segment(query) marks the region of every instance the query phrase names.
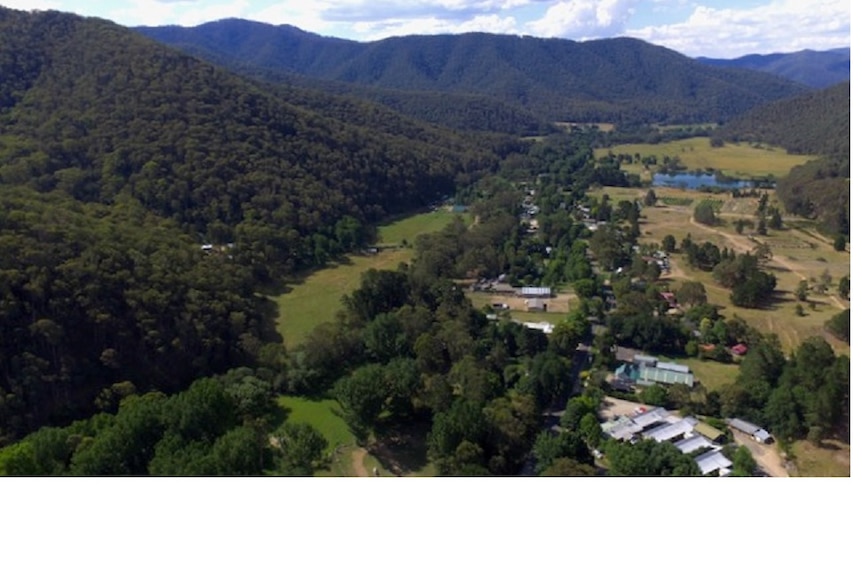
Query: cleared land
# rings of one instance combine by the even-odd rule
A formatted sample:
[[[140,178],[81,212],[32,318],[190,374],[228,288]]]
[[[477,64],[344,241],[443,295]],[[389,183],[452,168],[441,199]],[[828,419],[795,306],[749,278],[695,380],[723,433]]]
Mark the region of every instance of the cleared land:
[[[665,156],[678,156],[687,169],[691,171],[713,169],[720,170],[726,175],[739,178],[772,176],[779,177],[787,174],[792,168],[815,158],[815,156],[797,155],[788,154],[783,148],[749,143],[734,144],[728,143],[721,147],[712,147],[708,137],[697,137],[656,144],[629,144],[597,149],[593,152],[596,159],[605,156],[609,153],[647,156],[654,155],[660,160]],[[641,174],[645,168],[639,163],[621,166],[629,172]]]
[[[821,448],[808,441],[796,441],[791,447],[795,469],[791,472],[791,476],[812,477],[850,477],[850,446],[833,440],[824,440]]]
[[[850,252],[835,252],[827,239],[809,230],[807,222],[788,220],[783,230],[770,230],[767,236],[749,236],[750,228],[743,234],[736,234],[732,223],[737,219],[754,219],[757,202],[754,198],[733,198],[728,194],[714,195],[715,199],[724,200],[719,216],[723,221],[721,225],[712,228],[692,221],[693,206],[706,195],[702,192],[658,188],[656,192],[658,198],[690,198],[695,200],[689,205],[660,205],[644,208],[641,229],[641,243],[659,243],[668,234],[675,236],[678,245],[688,233],[694,242],[709,241],[721,248],[727,247],[741,253],[755,249],[757,242],[768,243],[773,253],[773,259],[767,265],[768,271],[775,274],[777,281],[776,293],[770,305],[763,309],[747,309],[734,306],[730,301],[730,290],[717,286],[710,273],[691,268],[680,253],[671,255],[671,274],[663,277],[676,281],[695,280],[705,284],[709,301],[722,307],[722,314],[728,317],[738,315],[763,332],[776,332],[786,352],[796,348],[805,339],[817,335],[825,337],[838,354],[849,354],[849,345],[827,334],[823,327],[824,322],[850,304],[836,296],[838,280],[850,272]],[[815,303],[813,308],[807,303],[803,304],[803,317],[796,314],[797,301],[794,293],[801,279],[806,279],[812,288],[825,270],[833,277],[831,287],[824,295],[810,294],[808,300]],[[609,188],[594,194],[607,193],[614,202],[620,199],[635,199],[645,194],[644,190]]]
[[[373,255],[350,255],[344,263],[331,265],[308,275],[300,280],[287,286],[287,292],[275,298],[279,312],[277,327],[287,348],[295,348],[318,324],[335,319],[343,297],[359,287],[362,273],[370,269],[396,269],[399,264],[409,262],[413,256],[412,245],[418,235],[438,231],[455,218],[454,214],[443,210],[419,214],[395,221],[379,229],[379,244],[398,246],[392,249],[384,249]],[[402,248],[402,241],[408,245]]]

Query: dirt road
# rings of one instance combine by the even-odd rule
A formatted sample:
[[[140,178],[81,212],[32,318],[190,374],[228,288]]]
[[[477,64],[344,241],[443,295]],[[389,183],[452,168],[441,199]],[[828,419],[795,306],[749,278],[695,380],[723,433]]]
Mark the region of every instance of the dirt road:
[[[771,477],[789,477],[782,458],[779,453],[778,448],[775,443],[767,445],[759,443],[749,437],[749,436],[732,429],[734,440],[738,445],[744,445],[751,451],[752,455],[759,466]]]

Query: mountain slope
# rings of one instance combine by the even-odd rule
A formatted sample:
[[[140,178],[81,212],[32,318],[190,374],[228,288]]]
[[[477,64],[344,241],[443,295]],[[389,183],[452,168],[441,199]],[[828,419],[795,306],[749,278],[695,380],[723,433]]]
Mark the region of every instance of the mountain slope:
[[[777,192],[789,212],[819,219],[823,229],[830,234],[850,235],[850,85],[848,81],[825,89],[765,105],[749,112],[729,122],[717,131],[716,135],[727,139],[765,142],[787,148],[791,152],[823,155],[820,159],[795,168],[778,182]]]
[[[637,40],[624,38],[583,42],[474,33],[454,35],[400,37],[365,43],[322,37],[293,28],[231,19],[190,28],[172,27],[137,28],[142,34],[234,68],[245,66],[389,90],[464,93],[487,96],[522,107],[548,120],[570,120],[721,121],[762,103],[805,91],[801,85],[769,75],[745,70],[724,69],[701,64],[675,52]]]
[[[493,164],[494,159],[487,142],[476,142],[462,135],[436,130],[368,105],[360,115],[354,102],[352,111],[342,117],[357,117],[355,126],[309,109],[314,96],[304,92],[304,105],[292,105],[254,84],[108,22],[53,12],[27,13],[1,9],[0,18],[0,130],[0,184],[28,184],[42,190],[62,189],[80,200],[107,202],[127,193],[158,215],[169,217],[208,241],[237,243],[237,257],[252,266],[262,278],[277,268],[286,272],[322,261],[359,241],[336,237],[336,227],[364,226],[388,214],[408,210],[453,191],[455,174]],[[328,107],[344,102],[327,97]]]
[[[791,53],[777,53],[765,55],[753,54],[731,59],[697,58],[700,62],[716,66],[730,68],[739,68],[769,73],[816,88],[824,88],[850,80],[850,47],[824,51],[805,50]]]

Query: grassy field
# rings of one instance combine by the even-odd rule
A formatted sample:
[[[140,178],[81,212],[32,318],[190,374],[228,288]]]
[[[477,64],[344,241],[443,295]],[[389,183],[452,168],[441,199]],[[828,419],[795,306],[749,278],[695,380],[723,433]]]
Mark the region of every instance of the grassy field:
[[[362,273],[370,269],[395,269],[401,263],[408,263],[413,255],[411,247],[400,247],[396,249],[387,249],[373,255],[355,255],[348,257],[345,263],[331,265],[315,272],[295,283],[288,285],[286,292],[276,298],[279,311],[277,326],[287,348],[293,348],[300,344],[316,325],[333,320],[341,306],[341,298],[359,287]],[[439,211],[419,214],[393,222],[378,229],[381,244],[401,244],[403,239],[410,246],[418,235],[440,230],[456,216],[450,212]]]
[[[794,442],[791,449],[794,456],[794,462],[796,466],[796,472],[791,475],[806,477],[850,477],[850,446],[833,440],[825,440],[821,448],[808,441],[800,441]]]
[[[678,362],[689,366],[694,374],[696,379],[709,391],[718,391],[723,387],[734,382],[738,376],[739,368],[738,364],[725,364],[709,360],[703,360],[696,358],[679,359]]]
[[[287,421],[294,423],[307,423],[320,432],[326,439],[328,443],[328,452],[333,455],[330,467],[315,473],[319,476],[334,476],[339,477],[355,475],[352,465],[352,458],[354,453],[358,448],[355,438],[346,423],[337,413],[339,406],[337,401],[331,399],[317,400],[291,396],[280,396],[277,400],[278,405],[288,412]]]
[[[850,252],[836,252],[828,239],[810,230],[807,222],[787,218],[784,230],[769,230],[768,236],[756,236],[757,241],[768,243],[774,255],[773,260],[767,264],[768,271],[775,274],[777,281],[776,295],[770,306],[764,309],[747,309],[734,306],[729,299],[730,291],[715,284],[710,273],[690,268],[678,252],[671,257],[671,278],[678,283],[688,279],[702,282],[706,288],[709,301],[723,307],[722,314],[728,318],[738,314],[759,331],[776,333],[788,353],[809,337],[820,335],[828,340],[837,354],[849,354],[850,346],[828,335],[823,328],[823,323],[850,303],[835,298],[839,279],[850,272]],[[674,203],[687,198],[696,200],[688,206],[659,204],[654,207],[645,207],[642,212],[641,243],[659,243],[668,234],[674,235],[678,245],[688,233],[695,242],[709,241],[721,248],[726,247],[740,253],[754,249],[756,244],[748,238],[751,228],[744,234],[736,234],[732,223],[739,218],[753,220],[758,200],[754,198],[733,198],[728,194],[713,195],[724,202],[719,213],[723,224],[711,228],[691,222],[694,204],[705,196],[703,192],[661,188],[656,191],[658,198],[672,198]],[[812,285],[825,270],[832,276],[832,286],[826,294],[809,296],[815,307],[803,304],[803,316],[797,316],[794,292],[803,277]],[[644,189],[606,188],[592,193],[596,195],[607,193],[614,202],[624,199],[632,200],[643,196]]]
[[[355,437],[346,423],[339,414],[340,407],[337,401],[330,399],[321,400],[283,395],[278,397],[277,404],[287,413],[287,421],[294,423],[307,423],[319,431],[328,441],[328,450],[332,457],[329,468],[318,471],[315,475],[326,477],[352,477],[360,475],[357,471],[357,464],[364,470],[364,475],[373,476],[375,467],[379,476],[395,476],[390,467],[404,471],[403,476],[436,476],[436,467],[425,459],[425,441],[416,441],[400,446],[392,446],[378,442],[372,450],[379,449],[387,455],[385,462],[383,457],[379,458],[358,445]],[[428,432],[421,425],[418,432],[421,437]]]
[[[720,169],[725,175],[735,177],[763,177],[771,174],[777,177],[785,176],[793,167],[810,161],[815,156],[795,155],[788,154],[785,149],[764,146],[760,147],[747,143],[738,144],[726,143],[723,147],[715,148],[710,145],[710,138],[699,137],[656,144],[629,144],[597,149],[593,152],[596,158],[603,157],[611,151],[616,154],[639,154],[643,156],[654,155],[660,159],[665,156],[678,156],[683,164],[690,170]],[[643,167],[637,163],[622,167],[634,173],[641,173]]]

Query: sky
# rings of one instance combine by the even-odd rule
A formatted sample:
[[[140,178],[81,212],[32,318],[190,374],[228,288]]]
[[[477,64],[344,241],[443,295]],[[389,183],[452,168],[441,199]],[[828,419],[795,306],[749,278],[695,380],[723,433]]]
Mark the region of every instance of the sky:
[[[806,49],[820,50],[850,46],[850,0],[0,0],[0,5],[18,9],[52,9],[105,18],[126,26],[175,24],[189,26],[230,17],[234,17],[275,24],[288,24],[318,34],[362,41],[416,34],[462,33],[475,31],[582,40],[623,36],[635,37],[696,57],[732,58],[753,53],[791,52]]]

